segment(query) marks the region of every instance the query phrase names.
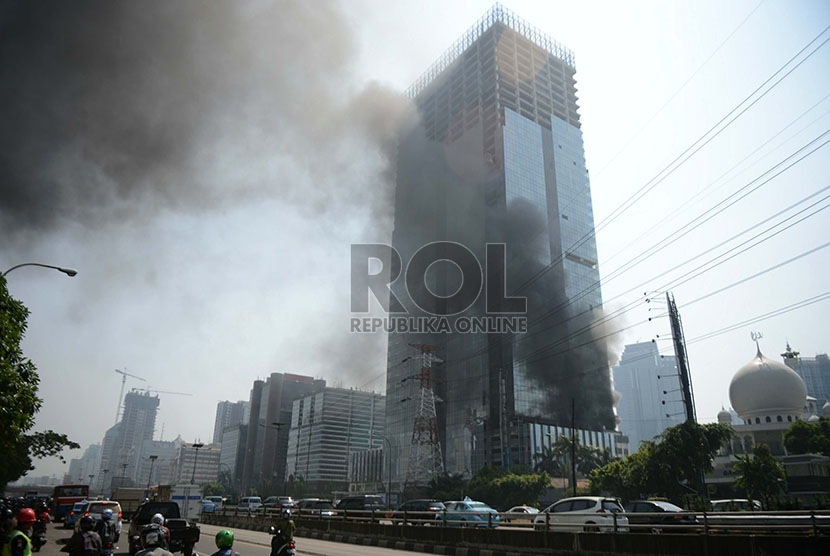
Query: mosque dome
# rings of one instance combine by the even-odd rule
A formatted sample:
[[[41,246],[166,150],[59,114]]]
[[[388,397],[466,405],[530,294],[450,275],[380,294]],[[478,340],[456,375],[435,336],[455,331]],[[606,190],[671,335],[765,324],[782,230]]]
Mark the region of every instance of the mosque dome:
[[[718,423],[727,424],[732,424],[732,415],[729,411],[723,408],[717,415],[717,419]]]
[[[735,374],[730,384],[729,393],[731,405],[742,419],[774,414],[799,416],[803,413],[807,394],[805,383],[798,374],[782,363],[763,357],[759,348],[756,356]]]

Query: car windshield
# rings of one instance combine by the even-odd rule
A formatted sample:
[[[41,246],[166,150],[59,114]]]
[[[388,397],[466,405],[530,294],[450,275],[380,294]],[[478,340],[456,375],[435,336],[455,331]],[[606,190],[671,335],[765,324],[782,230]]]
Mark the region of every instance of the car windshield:
[[[319,509],[331,509],[334,507],[331,502],[325,501],[319,501],[314,504],[314,508]]]
[[[681,512],[686,511],[681,508],[673,504],[666,502],[657,501],[652,503],[659,508],[665,511],[672,512]],[[658,511],[660,510],[655,510]]]
[[[120,507],[117,503],[108,503],[91,503],[87,511],[92,514],[101,514],[104,509],[109,509],[113,511],[116,515],[122,511]]]
[[[602,500],[602,509],[607,511],[616,512],[622,512],[624,511],[621,505],[615,501],[611,500]]]

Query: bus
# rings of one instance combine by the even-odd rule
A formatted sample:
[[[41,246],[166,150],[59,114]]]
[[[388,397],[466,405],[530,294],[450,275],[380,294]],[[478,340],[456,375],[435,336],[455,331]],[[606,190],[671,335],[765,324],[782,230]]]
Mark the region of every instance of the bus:
[[[63,521],[72,509],[74,504],[87,499],[89,495],[89,485],[83,484],[68,484],[66,485],[60,485],[55,487],[53,493],[53,516],[56,521]]]

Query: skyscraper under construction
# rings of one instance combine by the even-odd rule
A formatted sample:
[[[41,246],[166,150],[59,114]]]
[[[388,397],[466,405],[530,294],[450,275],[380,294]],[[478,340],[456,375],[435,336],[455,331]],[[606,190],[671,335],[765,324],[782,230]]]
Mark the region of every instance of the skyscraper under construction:
[[[410,455],[436,441],[445,472],[472,474],[485,465],[533,465],[533,455],[575,426],[583,443],[615,449],[615,427],[608,357],[598,329],[602,308],[591,196],[579,119],[572,53],[500,5],[496,5],[411,86],[408,94],[420,113],[420,125],[402,137],[398,152],[393,242],[404,266],[421,247],[438,241],[462,244],[478,258],[487,282],[465,316],[482,319],[506,309],[498,305],[511,297],[527,298],[526,333],[388,332],[387,431],[392,446],[393,476],[398,486],[417,476],[411,467],[430,460]],[[462,286],[458,266],[440,261],[429,267],[422,285],[434,295],[432,304],[414,303],[402,277],[390,287],[410,316],[451,314],[443,304]],[[506,271],[488,261],[487,244],[506,244]],[[495,287],[506,294],[490,300],[483,289]],[[435,397],[423,397],[424,388]]]

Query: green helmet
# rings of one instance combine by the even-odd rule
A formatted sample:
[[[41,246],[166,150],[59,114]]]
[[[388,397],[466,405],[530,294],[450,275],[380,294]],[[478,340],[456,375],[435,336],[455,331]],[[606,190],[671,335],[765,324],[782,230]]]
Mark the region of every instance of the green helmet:
[[[227,529],[225,529],[218,532],[215,538],[216,546],[220,549],[229,549],[232,547],[234,539],[234,535],[232,531]]]

